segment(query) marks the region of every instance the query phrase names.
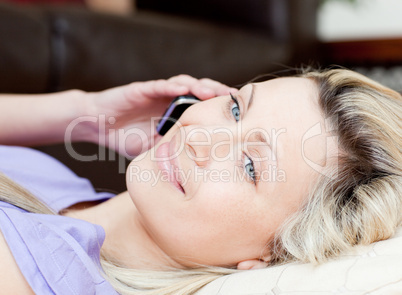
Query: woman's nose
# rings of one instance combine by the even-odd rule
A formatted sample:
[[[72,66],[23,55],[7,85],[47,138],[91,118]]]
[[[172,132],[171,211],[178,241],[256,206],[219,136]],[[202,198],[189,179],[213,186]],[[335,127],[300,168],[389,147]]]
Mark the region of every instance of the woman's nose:
[[[193,125],[184,127],[185,141],[185,149],[188,156],[190,158],[199,166],[204,168],[208,166],[211,162],[224,161],[234,157],[235,138],[233,130],[225,127],[203,126],[195,126]]]

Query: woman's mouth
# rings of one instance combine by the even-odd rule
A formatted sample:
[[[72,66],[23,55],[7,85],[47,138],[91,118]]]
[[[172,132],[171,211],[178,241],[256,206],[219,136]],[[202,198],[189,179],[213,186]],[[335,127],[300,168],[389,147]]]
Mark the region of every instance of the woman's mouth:
[[[180,172],[177,163],[175,160],[176,156],[171,156],[174,152],[174,146],[172,146],[172,142],[167,142],[162,144],[157,148],[156,153],[156,159],[158,167],[162,172],[162,176],[161,181],[165,181],[167,180],[176,188],[183,193],[185,192],[182,186],[179,181],[180,177],[178,177]]]

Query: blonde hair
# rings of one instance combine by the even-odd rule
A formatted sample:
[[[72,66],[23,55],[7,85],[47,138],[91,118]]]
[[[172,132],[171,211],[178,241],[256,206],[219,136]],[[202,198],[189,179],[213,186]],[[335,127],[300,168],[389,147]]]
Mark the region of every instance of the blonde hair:
[[[338,144],[341,151],[336,164],[323,173],[309,194],[307,204],[284,224],[272,244],[274,264],[296,260],[305,262],[320,263],[346,252],[356,245],[367,244],[386,239],[393,235],[397,226],[401,224],[402,184],[402,104],[401,95],[355,72],[342,69],[335,69],[322,72],[308,72],[300,76],[316,81],[319,89],[319,103],[325,118],[330,118],[338,140]]]
[[[310,72],[300,75],[316,82],[320,91],[320,104],[324,117],[337,118],[332,123],[339,140],[341,152],[338,163],[338,169],[332,166],[320,178],[311,190],[306,205],[293,216],[288,219],[269,246],[272,250],[272,264],[297,260],[305,262],[319,263],[341,254],[358,244],[366,244],[389,238],[401,222],[402,164],[401,138],[402,100],[399,94],[352,71],[338,69],[320,72]],[[197,269],[156,271],[127,269],[101,250],[101,263],[105,277],[120,294],[193,294],[205,285],[219,277],[235,272],[237,270],[217,267],[206,267]],[[0,174],[0,199],[31,212],[50,214],[56,214],[39,201],[28,191],[19,186],[5,176]]]

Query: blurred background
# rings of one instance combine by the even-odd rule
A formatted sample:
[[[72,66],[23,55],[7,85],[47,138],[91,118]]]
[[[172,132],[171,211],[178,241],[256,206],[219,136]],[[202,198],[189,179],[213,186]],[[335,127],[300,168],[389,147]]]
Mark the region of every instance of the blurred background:
[[[317,30],[317,36],[321,44],[322,60],[326,65],[337,64],[349,67],[370,77],[400,92],[402,91],[402,19],[399,14],[402,9],[402,1],[398,0],[352,0],[338,1],[325,1],[318,11]]]
[[[401,0],[171,0],[0,0],[0,93],[45,93],[75,88],[90,91],[96,91],[136,81],[164,78],[183,73],[189,74],[198,78],[207,77],[218,80],[231,86],[237,86],[261,74],[285,75],[294,73],[294,69],[301,66],[325,67],[339,65],[357,70],[385,84],[398,91],[402,91],[402,19],[399,15],[402,8]],[[68,157],[63,145],[51,147],[39,147],[44,151],[57,157],[80,175],[89,178],[97,189],[120,191],[124,190],[124,175],[118,172],[122,161],[128,164],[128,160],[98,160],[85,165]],[[88,155],[98,153],[98,147],[82,143],[74,145],[78,153]],[[110,171],[109,176],[98,172],[100,168]]]

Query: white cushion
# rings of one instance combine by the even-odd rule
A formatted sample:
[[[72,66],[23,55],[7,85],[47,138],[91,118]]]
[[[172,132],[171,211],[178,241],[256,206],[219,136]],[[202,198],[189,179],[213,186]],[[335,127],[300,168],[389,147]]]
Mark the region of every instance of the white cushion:
[[[393,238],[366,246],[356,247],[353,252],[323,264],[316,266],[309,264],[294,263],[258,270],[252,270],[240,272],[217,279],[200,290],[197,295],[275,295],[283,294],[300,295],[346,294],[395,295],[402,295],[402,227]]]

